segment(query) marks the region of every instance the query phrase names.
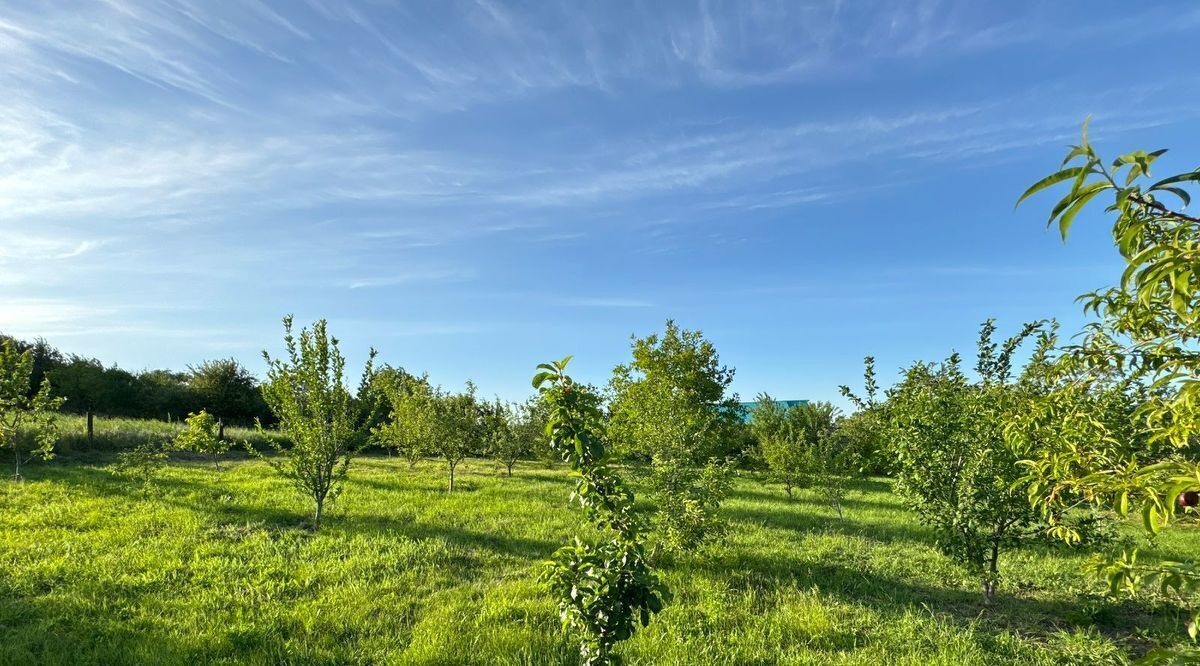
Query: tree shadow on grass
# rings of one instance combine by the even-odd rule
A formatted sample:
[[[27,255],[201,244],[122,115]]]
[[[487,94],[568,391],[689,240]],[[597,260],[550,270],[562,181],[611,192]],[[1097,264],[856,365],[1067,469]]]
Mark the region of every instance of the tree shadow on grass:
[[[720,514],[735,521],[751,523],[765,528],[783,530],[798,533],[804,533],[816,531],[863,537],[884,543],[905,542],[924,544],[931,543],[933,536],[930,530],[918,524],[910,523],[898,524],[879,521],[865,522],[855,518],[848,508],[846,518],[838,519],[832,515],[832,508],[825,504],[820,504],[823,511],[818,513],[805,509],[817,503],[791,502],[782,510],[761,509],[735,505],[722,507]]]
[[[161,663],[191,663],[214,656],[209,648],[200,653],[197,645],[187,645],[168,632],[131,622],[122,608],[133,609],[142,606],[144,596],[135,585],[126,585],[110,580],[101,584],[103,589],[88,588],[85,595],[69,595],[69,591],[58,587],[51,593],[36,595],[23,594],[0,581],[0,663],[120,664]],[[99,604],[88,599],[104,599]]]
[[[1146,649],[1138,635],[1151,624],[1180,624],[1187,613],[1180,607],[1154,605],[1135,600],[1114,601],[1096,597],[1057,599],[1023,597],[1002,586],[992,604],[984,604],[982,592],[901,580],[837,564],[811,562],[787,553],[768,555],[739,551],[680,563],[676,569],[696,575],[728,580],[734,592],[757,592],[769,605],[774,591],[783,588],[816,588],[823,594],[876,610],[917,611],[944,618],[965,628],[970,627],[993,634],[1009,631],[1045,639],[1061,630],[1093,628],[1110,637],[1131,645],[1136,653]]]

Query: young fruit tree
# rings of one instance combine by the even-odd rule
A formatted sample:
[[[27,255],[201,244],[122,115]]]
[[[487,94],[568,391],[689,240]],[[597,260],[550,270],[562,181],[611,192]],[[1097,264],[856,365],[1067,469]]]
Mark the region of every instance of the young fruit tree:
[[[216,468],[220,470],[220,457],[230,450],[230,442],[223,437],[222,425],[216,417],[202,409],[199,413],[190,414],[185,420],[185,427],[175,439],[175,449],[186,451],[191,451],[205,455],[211,458]]]
[[[855,406],[855,412],[839,420],[837,429],[841,454],[845,463],[854,471],[860,474],[873,474],[882,475],[889,472],[891,460],[885,441],[888,418],[886,401],[879,399],[875,368],[875,360],[871,355],[864,358],[864,391],[861,396],[845,385],[839,386],[839,392]]]
[[[725,395],[735,371],[720,364],[715,347],[698,331],[683,330],[671,320],[662,335],[656,334],[632,341],[632,362],[615,367],[610,387],[612,397],[610,435],[627,456],[650,460],[649,484],[656,506],[657,529],[661,544],[672,551],[687,551],[714,540],[724,532],[724,523],[716,515],[730,485],[727,459],[741,427],[737,397]]]
[[[521,404],[504,403],[497,399],[484,411],[484,435],[487,452],[506,468],[507,477],[512,477],[512,470],[517,461],[531,453],[534,440],[531,431],[530,425],[535,425],[527,405]]]
[[[1010,436],[1030,457],[1030,495],[1051,521],[1074,502],[1110,505],[1120,513],[1139,512],[1146,534],[1152,538],[1170,525],[1178,514],[1195,514],[1196,494],[1200,489],[1200,461],[1195,444],[1200,429],[1200,359],[1195,346],[1200,319],[1200,275],[1196,258],[1200,248],[1200,217],[1184,213],[1200,180],[1200,168],[1153,180],[1150,169],[1167,151],[1135,151],[1116,157],[1111,163],[1101,158],[1088,139],[1086,122],[1081,143],[1071,147],[1059,170],[1027,188],[1018,201],[1060,184],[1068,189],[1051,210],[1047,224],[1056,224],[1065,242],[1074,218],[1099,196],[1112,220],[1112,239],[1126,267],[1115,287],[1081,296],[1085,312],[1094,316],[1076,345],[1065,348],[1056,363],[1057,375],[1047,396],[1028,419],[1011,427]],[[1154,587],[1176,596],[1193,611],[1187,628],[1194,645],[1182,650],[1154,652],[1162,660],[1188,664],[1200,660],[1200,561],[1154,563],[1138,559],[1134,549],[1102,568],[1114,591]],[[1080,404],[1087,408],[1112,398],[1114,383],[1149,387],[1136,394],[1136,411],[1128,421],[1080,417]],[[1060,536],[1071,542],[1077,538],[1067,526],[1056,524]],[[1137,424],[1138,433],[1122,433],[1131,424]]]
[[[402,408],[405,399],[418,392],[422,392],[427,395],[430,387],[426,376],[414,376],[403,369],[384,364],[374,372],[360,388],[356,397],[360,420],[372,434],[374,443],[385,449],[389,457],[395,452],[404,454],[410,440],[393,427],[391,433],[383,434],[388,423],[394,421],[397,410]],[[405,456],[413,466],[425,455],[418,451],[412,456]]]
[[[920,363],[911,366],[890,393],[891,439],[895,457],[896,488],[904,501],[923,521],[934,529],[941,550],[981,580],[986,602],[992,601],[1000,579],[999,559],[1002,551],[1036,534],[1040,516],[1029,503],[1025,490],[1017,484],[1028,472],[1004,438],[1004,428],[1011,415],[1026,407],[1031,398],[1022,383],[1011,381],[1013,355],[1021,343],[1038,329],[1033,323],[999,346],[992,342],[995,324],[990,320],[982,326],[976,370],[980,380],[972,381],[962,371],[960,357],[955,353],[939,365]]]
[[[112,468],[113,473],[137,483],[143,495],[148,495],[153,487],[155,481],[167,464],[168,454],[165,441],[158,438],[154,438],[149,441],[139,444],[136,448],[118,453],[116,462]]]
[[[387,384],[383,390],[385,403],[388,407],[385,420],[372,430],[375,439],[390,452],[394,450],[406,459],[412,468],[426,456],[433,453],[438,435],[435,421],[438,415],[435,401],[440,398],[427,383],[409,385]]]
[[[833,451],[830,442],[838,412],[834,406],[825,402],[804,403],[785,408],[764,392],[756,398],[756,405],[751,415],[751,430],[758,441],[758,456],[766,466],[771,477],[783,486],[789,498],[793,497],[793,489],[810,487],[817,479],[833,482]]]
[[[605,447],[604,421],[598,396],[565,374],[569,358],[539,366],[533,381],[548,412],[546,431],[552,447],[571,468],[577,483],[572,497],[595,528],[596,541],[585,541],[576,536],[574,543],[558,549],[548,562],[540,580],[556,595],[563,624],[579,634],[582,663],[589,666],[613,663],[615,644],[631,637],[639,624],[645,627],[671,597],[649,561],[642,535],[644,527],[634,509],[634,497],[614,470]]]
[[[56,437],[54,425],[54,414],[62,403],[62,399],[51,396],[50,382],[45,377],[37,387],[32,385],[34,363],[33,350],[19,352],[12,339],[5,339],[0,344],[0,448],[12,449],[14,462],[14,478],[18,481],[22,480],[21,466],[35,457],[51,458]]]
[[[430,442],[432,452],[446,460],[449,475],[448,492],[455,491],[455,475],[457,467],[468,455],[480,451],[483,426],[479,405],[475,393],[475,386],[469,381],[465,392],[457,394],[444,394],[438,391],[433,402],[433,436]]]
[[[302,330],[297,338],[293,333],[293,319],[289,316],[284,318],[286,356],[274,359],[267,351],[263,354],[268,366],[267,381],[263,387],[263,395],[279,422],[279,430],[291,445],[285,447],[271,439],[278,455],[265,459],[298,490],[314,501],[314,527],[319,527],[325,509],[341,492],[352,458],[366,443],[366,433],[356,416],[352,397],[344,382],[345,360],[340,351],[338,341],[328,335],[324,319]],[[364,374],[370,376],[375,352],[371,350]]]

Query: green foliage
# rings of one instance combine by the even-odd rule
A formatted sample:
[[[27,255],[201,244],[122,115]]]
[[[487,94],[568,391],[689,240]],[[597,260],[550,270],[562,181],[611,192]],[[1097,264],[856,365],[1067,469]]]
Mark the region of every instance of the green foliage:
[[[372,432],[377,440],[390,451],[398,451],[413,467],[423,458],[433,452],[438,434],[436,425],[435,396],[433,389],[426,383],[414,385],[392,384],[384,386],[385,399],[390,407],[387,413],[387,419],[375,427]]]
[[[117,456],[117,461],[112,467],[113,473],[137,483],[144,495],[148,495],[153,487],[155,481],[167,464],[169,455],[165,445],[165,440],[157,439],[140,444],[135,448],[121,452]]]
[[[251,425],[255,418],[271,423],[270,413],[256,388],[242,395],[234,404],[246,404],[253,408],[248,412],[236,408],[232,416],[221,411],[210,400],[208,371],[203,372],[205,379],[193,386],[194,374],[155,369],[135,373],[113,366],[105,366],[100,360],[62,353],[41,339],[25,342],[0,334],[0,340],[10,340],[20,352],[31,351],[34,360],[29,395],[33,395],[44,379],[50,379],[55,388],[55,394],[66,399],[61,409],[69,413],[101,415],[109,417],[176,420],[185,414],[206,409],[226,421]],[[231,360],[209,362],[200,366],[237,367],[236,372],[230,375],[244,386],[256,384],[253,378]]]
[[[198,413],[189,415],[185,420],[184,430],[174,439],[177,450],[192,451],[206,455],[212,458],[216,467],[220,467],[219,457],[227,453],[230,448],[230,442],[222,436],[222,428],[216,417],[203,410]]]
[[[736,444],[741,426],[736,396],[725,396],[735,371],[721,365],[715,348],[700,332],[682,329],[669,320],[663,333],[632,340],[632,363],[615,367],[610,386],[612,397],[610,435],[624,453],[651,461],[651,491],[657,507],[658,530],[662,544],[674,550],[689,550],[716,539],[725,531],[717,513],[728,483],[720,479],[730,471],[725,457]]]
[[[206,361],[196,366],[189,367],[188,386],[192,391],[202,411],[215,415],[219,422],[219,436],[223,436],[223,425],[227,423],[250,424],[258,416],[265,412],[265,404],[256,379],[234,358]]]
[[[1200,323],[1200,219],[1181,212],[1191,201],[1190,188],[1200,182],[1200,168],[1155,180],[1150,177],[1151,167],[1167,150],[1126,152],[1108,164],[1089,143],[1086,122],[1081,143],[1071,147],[1060,170],[1032,185],[1017,202],[1062,183],[1068,191],[1051,210],[1048,224],[1057,223],[1064,240],[1075,217],[1098,195],[1109,199],[1113,243],[1127,265],[1116,286],[1079,297],[1085,311],[1098,319],[1087,326],[1078,344],[1067,346],[1047,382],[1052,388],[1034,416],[1014,425],[1010,436],[1030,455],[1030,496],[1051,519],[1072,503],[1109,504],[1119,512],[1140,514],[1146,534],[1154,538],[1182,511],[1179,499],[1200,490],[1200,455],[1195,444],[1200,431],[1200,358],[1194,348]],[[1187,601],[1194,609],[1188,628],[1194,647],[1161,655],[1165,659],[1200,659],[1200,567],[1194,559],[1162,566],[1134,565],[1135,554],[1128,552],[1106,565],[1113,587],[1135,589],[1151,582]],[[1086,416],[1113,402],[1136,405],[1128,421]],[[1071,542],[1077,536],[1060,525],[1056,533]],[[1132,400],[1119,395],[1131,391]]]
[[[50,382],[44,378],[38,385],[33,385],[34,355],[32,350],[20,351],[12,341],[7,339],[0,342],[0,449],[11,449],[14,459],[14,478],[21,481],[21,465],[37,456],[47,459],[52,458],[56,435],[53,418],[62,400],[51,396]]]
[[[1025,409],[1034,397],[1026,385],[1011,381],[1013,356],[1019,345],[1038,328],[1032,324],[999,346],[991,340],[996,326],[990,319],[981,329],[977,367],[978,381],[969,380],[962,371],[960,357],[955,353],[939,365],[920,363],[911,366],[889,396],[892,441],[898,491],[920,518],[935,530],[941,550],[982,580],[985,598],[990,601],[1000,580],[999,557],[1001,551],[1033,536],[1039,517],[1018,482],[1028,473],[1004,438],[1004,427],[1011,415]],[[1040,337],[1039,349],[1052,344],[1051,336]]]
[[[864,358],[864,392],[862,397],[845,385],[839,387],[840,393],[854,404],[856,411],[838,422],[838,430],[840,442],[839,447],[843,460],[851,469],[859,473],[882,475],[888,473],[892,461],[885,439],[888,426],[888,406],[886,400],[879,400],[874,359],[871,355]]]
[[[431,451],[443,458],[447,465],[449,474],[448,492],[453,492],[455,488],[455,472],[458,466],[467,456],[480,450],[483,433],[483,420],[474,385],[468,381],[465,392],[457,394],[450,394],[436,391],[432,403],[432,430]]]
[[[448,491],[454,492],[457,466],[468,456],[485,448],[487,432],[484,414],[476,398],[474,385],[468,382],[465,392],[452,394],[432,386],[423,380],[387,386],[385,390],[390,408],[387,419],[373,431],[377,440],[390,449],[398,450],[413,466],[427,455],[435,455],[444,459],[448,469]]]
[[[507,475],[511,478],[513,467],[517,461],[533,453],[535,444],[541,438],[545,425],[532,401],[525,403],[504,403],[498,399],[486,407],[483,418],[484,444],[486,452],[505,467]]]
[[[759,456],[774,480],[783,485],[789,498],[793,497],[793,489],[811,486],[819,465],[823,464],[822,456],[831,450],[828,445],[822,446],[832,435],[838,410],[831,404],[823,402],[806,403],[785,408],[764,392],[756,398],[756,406],[751,419],[751,428],[759,441],[758,448]]]
[[[648,560],[641,534],[642,524],[634,510],[634,497],[611,466],[604,444],[604,424],[596,395],[576,384],[564,372],[570,358],[539,366],[533,382],[549,412],[546,432],[553,447],[570,466],[577,483],[572,497],[603,536],[597,541],[585,543],[577,537],[573,543],[556,551],[547,565],[541,581],[557,596],[563,624],[581,635],[580,654],[585,665],[612,663],[615,644],[631,637],[638,625],[647,626],[653,614],[660,612],[671,596]]]
[[[298,338],[292,334],[292,317],[284,318],[286,357],[273,359],[265,350],[263,354],[269,368],[263,395],[279,420],[279,429],[291,443],[289,447],[276,446],[279,456],[268,458],[268,462],[299,491],[314,500],[314,526],[319,527],[326,504],[336,498],[342,489],[352,458],[366,442],[366,432],[356,417],[352,397],[344,382],[345,360],[338,347],[338,339],[328,336],[324,319],[302,330]],[[364,377],[371,374],[371,360],[367,361]],[[370,359],[376,355],[372,349]]]

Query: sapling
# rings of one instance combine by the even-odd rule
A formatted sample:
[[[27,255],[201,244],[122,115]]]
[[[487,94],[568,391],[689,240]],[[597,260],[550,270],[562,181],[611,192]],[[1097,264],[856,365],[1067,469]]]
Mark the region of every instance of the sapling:
[[[321,320],[294,337],[292,316],[284,317],[286,355],[281,358],[273,358],[265,351],[263,355],[268,365],[267,381],[263,387],[264,397],[279,421],[279,430],[290,443],[286,448],[274,438],[270,440],[279,455],[265,459],[300,492],[312,499],[314,506],[314,527],[319,528],[326,506],[340,494],[352,459],[366,443],[366,428],[355,412],[353,398],[344,383],[345,360],[340,351],[338,339],[328,336],[325,320]],[[370,377],[375,351],[371,350],[364,373],[364,377]],[[247,444],[251,453],[261,454]]]
[[[185,420],[185,427],[175,439],[175,447],[180,450],[192,451],[206,455],[212,459],[216,468],[220,470],[220,456],[226,453],[230,447],[230,441],[224,437],[221,425],[217,418],[202,409],[199,413],[190,414]]]
[[[62,399],[51,396],[50,382],[44,378],[36,388],[31,385],[34,366],[33,350],[20,352],[12,339],[5,339],[0,345],[0,448],[9,448],[13,452],[15,480],[22,481],[21,466],[36,457],[47,459],[53,457],[53,449],[57,436],[54,424],[54,414],[62,403]]]
[[[540,580],[556,595],[563,625],[579,633],[582,663],[588,666],[611,664],[614,658],[613,649],[618,642],[630,638],[638,625],[647,626],[653,614],[660,612],[671,596],[647,557],[643,535],[644,525],[634,509],[634,497],[614,470],[605,445],[604,423],[598,396],[583,386],[574,383],[564,370],[570,359],[540,365],[533,381],[549,414],[546,430],[551,446],[571,468],[576,484],[572,499],[584,512],[598,533],[595,541],[585,541],[576,536],[574,543],[558,549],[547,563]]]

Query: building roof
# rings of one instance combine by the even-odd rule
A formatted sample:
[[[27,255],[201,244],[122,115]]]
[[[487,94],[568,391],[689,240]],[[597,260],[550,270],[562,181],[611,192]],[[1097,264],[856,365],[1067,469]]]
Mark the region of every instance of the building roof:
[[[742,409],[742,418],[745,423],[751,421],[751,412],[760,404],[756,401],[750,402],[741,402],[739,404]],[[776,400],[771,401],[785,410],[795,406],[805,405],[810,402],[807,400]]]

